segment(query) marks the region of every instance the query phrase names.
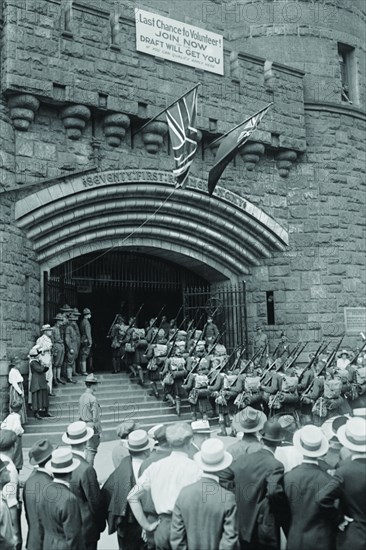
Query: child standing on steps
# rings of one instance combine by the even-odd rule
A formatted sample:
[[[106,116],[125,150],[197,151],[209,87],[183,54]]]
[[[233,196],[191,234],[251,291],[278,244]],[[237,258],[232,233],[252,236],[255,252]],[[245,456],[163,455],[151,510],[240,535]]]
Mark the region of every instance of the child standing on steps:
[[[5,429],[13,431],[17,437],[16,441],[14,454],[13,459],[14,464],[18,472],[19,473],[23,466],[22,439],[22,435],[24,432],[21,422],[20,412],[22,408],[22,403],[15,403],[10,405],[11,411],[9,415],[4,419],[1,425],[1,429]]]

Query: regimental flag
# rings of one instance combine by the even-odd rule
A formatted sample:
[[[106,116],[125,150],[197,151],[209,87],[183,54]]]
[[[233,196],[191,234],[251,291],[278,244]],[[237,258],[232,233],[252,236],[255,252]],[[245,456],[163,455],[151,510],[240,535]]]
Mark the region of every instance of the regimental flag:
[[[223,139],[217,150],[215,158],[215,166],[209,171],[208,188],[209,195],[212,195],[217,183],[226,167],[236,155],[240,149],[246,142],[257,127],[265,114],[272,104],[270,104],[248,119],[244,120],[241,124],[229,132]]]
[[[175,103],[167,109],[166,114],[175,161],[175,168],[173,171],[177,183],[177,187],[182,187],[186,182],[189,172],[197,147],[197,130],[196,126],[197,106],[197,86],[181,98]]]

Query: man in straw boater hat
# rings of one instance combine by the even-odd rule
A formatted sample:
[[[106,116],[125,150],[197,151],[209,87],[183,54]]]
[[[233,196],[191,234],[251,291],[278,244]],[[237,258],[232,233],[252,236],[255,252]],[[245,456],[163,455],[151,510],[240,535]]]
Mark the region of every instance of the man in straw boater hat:
[[[94,465],[95,456],[97,453],[100,442],[102,429],[101,422],[101,411],[95,392],[98,384],[98,380],[93,374],[89,374],[85,379],[86,388],[84,392],[80,397],[79,402],[79,419],[87,423],[89,427],[93,428],[94,434],[88,441],[85,450],[85,457],[88,463],[92,466]]]
[[[145,430],[138,429],[133,431],[128,435],[127,444],[129,455],[123,458],[120,464],[109,477],[103,486],[102,492],[105,503],[109,535],[117,531],[118,548],[125,550],[133,550],[138,549],[143,546],[141,527],[135,518],[131,510],[127,497],[129,493],[136,483],[139,477],[140,468],[144,460],[150,455],[150,451],[154,443],[153,439],[149,437]],[[157,525],[155,521],[153,527]]]
[[[241,549],[256,550],[263,550],[269,547],[279,548],[280,531],[277,519],[273,514],[277,507],[277,496],[282,494],[281,481],[284,471],[283,465],[274,456],[275,450],[281,443],[283,439],[282,429],[279,423],[275,421],[266,421],[261,432],[261,438],[262,448],[258,451],[246,455],[233,463],[231,467],[235,476],[235,492],[238,511],[239,539]]]
[[[337,532],[336,545],[337,550],[364,550],[366,538],[366,425],[366,419],[361,417],[353,417],[338,429],[337,436],[341,444],[352,452],[350,459],[342,461],[336,471],[333,481],[333,491],[331,496],[339,499],[339,505],[340,509],[344,515],[344,521],[340,524]]]
[[[63,443],[71,446],[73,457],[78,459],[80,462],[79,466],[71,473],[70,488],[79,501],[82,523],[81,528],[83,540],[86,550],[96,550],[100,534],[105,529],[105,521],[102,513],[101,504],[101,493],[95,470],[86,460],[84,452],[87,442],[93,437],[94,433],[93,428],[87,426],[84,421],[76,421],[69,425],[66,432],[62,437]]]
[[[142,528],[148,531],[154,531],[154,540],[156,548],[161,550],[170,549],[170,529],[174,505],[182,488],[197,481],[201,476],[201,471],[198,465],[188,457],[189,448],[192,437],[192,430],[190,426],[182,421],[168,426],[166,430],[166,439],[172,451],[169,456],[151,464],[140,477],[136,485],[129,494],[127,498],[133,513]],[[141,499],[150,489],[153,503],[159,518],[159,522],[150,523],[147,519],[142,507]]]
[[[258,437],[259,432],[262,430],[267,419],[266,415],[261,411],[259,411],[249,406],[246,407],[246,408],[236,414],[233,420],[233,428],[238,433],[242,433],[242,437],[241,440],[229,446],[228,450],[232,455],[234,461],[239,459],[243,455],[261,450],[262,446]]]
[[[35,467],[31,474],[24,484],[23,494],[23,498],[28,529],[26,545],[26,549],[42,549],[44,540],[43,519],[39,511],[39,503],[44,498],[47,493],[47,488],[52,482],[53,476],[45,467],[51,456],[53,451],[53,447],[47,439],[39,439],[31,448],[29,452],[29,463]]]
[[[234,494],[220,486],[218,474],[229,467],[232,462],[232,456],[224,450],[224,444],[219,438],[213,438],[204,441],[199,452],[195,454],[194,460],[203,471],[202,477],[194,483],[183,488],[176,501],[173,513],[170,536],[170,542],[172,550],[178,550],[183,548],[192,549],[218,549],[233,550],[237,548],[238,537],[236,513],[237,509]]]
[[[329,446],[327,439],[320,428],[313,425],[306,425],[294,433],[293,440],[294,447],[303,455],[302,463],[285,474],[283,483],[285,499],[281,512],[283,516],[283,528],[287,538],[287,550],[296,550],[300,547],[304,550],[333,550],[335,541],[336,521],[338,512],[335,506],[335,499],[330,496],[334,485],[332,477],[320,467],[318,459],[327,453]]]
[[[39,512],[42,519],[42,524],[44,533],[43,550],[84,550],[84,545],[81,528],[81,521],[80,506],[77,498],[72,492],[69,484],[71,477],[71,473],[79,466],[80,460],[73,458],[72,452],[69,447],[59,447],[52,452],[51,459],[46,463],[45,468],[53,474],[54,478],[53,482],[47,487],[47,493],[46,498],[41,498],[39,504]]]

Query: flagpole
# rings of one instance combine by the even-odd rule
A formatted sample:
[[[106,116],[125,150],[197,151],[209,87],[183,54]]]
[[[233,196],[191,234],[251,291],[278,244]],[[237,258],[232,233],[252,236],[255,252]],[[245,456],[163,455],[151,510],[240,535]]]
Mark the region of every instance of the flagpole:
[[[246,119],[232,128],[227,132],[206,146],[210,147],[225,137],[233,131],[235,130],[244,124],[252,118],[253,118],[272,105],[273,105],[273,101],[265,107],[261,109],[253,115],[250,116]]]
[[[195,89],[196,88],[202,84],[200,82],[194,86],[186,92],[179,97],[179,98],[175,100],[168,106],[161,111],[147,122],[144,124],[133,133],[132,136],[134,136],[156,119],[160,116],[171,107],[185,96]]]

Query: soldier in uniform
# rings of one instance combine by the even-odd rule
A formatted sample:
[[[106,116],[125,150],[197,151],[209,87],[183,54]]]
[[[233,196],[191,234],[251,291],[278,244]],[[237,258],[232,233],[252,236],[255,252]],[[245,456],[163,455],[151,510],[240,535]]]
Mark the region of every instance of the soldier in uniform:
[[[181,404],[181,400],[183,396],[183,382],[187,374],[186,365],[186,361],[183,355],[185,347],[185,343],[183,341],[175,344],[172,356],[166,359],[164,369],[161,375],[165,376],[165,381],[166,395],[168,399],[176,408],[177,415],[180,416]],[[170,384],[167,383],[169,378],[171,382]]]
[[[65,342],[66,370],[66,379],[68,383],[77,383],[72,377],[75,370],[75,361],[76,355],[77,339],[75,331],[72,325],[73,319],[72,313],[71,311],[67,321],[65,325],[65,336],[64,334]]]
[[[99,380],[92,374],[88,374],[85,380],[86,389],[79,399],[79,418],[85,422],[89,427],[93,428],[94,434],[87,442],[85,450],[85,458],[90,465],[94,465],[95,456],[99,447],[102,429],[101,424],[101,417],[100,406],[95,395],[96,388]]]
[[[93,341],[92,338],[91,325],[90,320],[91,316],[91,312],[89,308],[84,308],[83,313],[83,318],[80,324],[80,367],[82,376],[87,376],[87,370],[86,366],[88,357],[89,357]]]
[[[81,342],[81,338],[80,331],[78,323],[80,316],[81,315],[78,308],[74,308],[71,317],[71,325],[75,333],[75,362],[73,374],[75,376],[82,373],[80,371],[80,366],[78,363],[80,348]]]
[[[253,344],[253,355],[260,350],[264,351],[261,355],[261,361],[260,363],[262,367],[265,367],[269,354],[269,346],[268,339],[267,335],[263,332],[263,328],[261,324],[257,324],[256,329],[256,333]]]
[[[290,349],[288,339],[284,330],[281,334],[280,341],[277,347],[274,355],[274,359],[280,358],[281,356],[284,360],[288,358],[290,354]]]
[[[61,378],[65,380],[66,380],[68,376],[67,373],[67,364],[66,343],[65,339],[66,331],[66,327],[68,326],[69,320],[70,315],[73,310],[67,303],[60,308],[60,311],[63,317],[63,322],[61,328],[62,336],[65,350],[62,367],[61,368]]]
[[[217,326],[213,321],[213,317],[209,316],[203,330],[202,335],[202,339],[206,341],[206,345],[208,346],[213,343],[213,342],[217,337],[219,335],[219,331]]]
[[[54,376],[54,385],[61,384],[66,384],[61,378],[61,370],[64,358],[65,349],[64,344],[63,335],[63,331],[62,327],[64,320],[62,313],[58,313],[54,319],[56,321],[54,326],[52,328],[52,333],[51,337],[53,346],[52,347],[52,356]]]

